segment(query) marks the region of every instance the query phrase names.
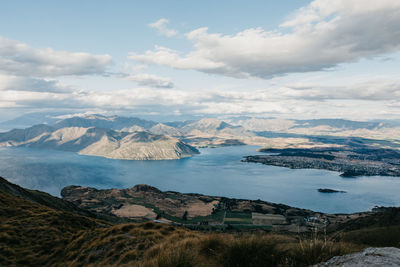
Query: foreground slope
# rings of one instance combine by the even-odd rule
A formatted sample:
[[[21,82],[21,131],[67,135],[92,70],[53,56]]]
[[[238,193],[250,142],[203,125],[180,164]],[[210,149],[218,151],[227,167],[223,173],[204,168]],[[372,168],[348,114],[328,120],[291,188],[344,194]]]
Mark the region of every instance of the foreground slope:
[[[5,178],[0,177],[0,193],[6,194],[23,199],[30,202],[50,208],[66,212],[70,212],[79,215],[95,218],[96,215],[87,211],[88,210],[81,209],[69,202],[53,196],[47,193],[35,190],[31,190],[23,188],[9,182]],[[10,205],[11,209],[13,205]]]
[[[101,224],[91,217],[83,216],[77,207],[59,199],[53,198],[44,193],[26,190],[10,183],[1,178],[0,185],[0,266],[21,265],[33,265],[40,266],[41,264],[52,265],[56,264],[63,256],[63,252],[61,248],[71,240],[71,236],[82,230],[93,229]]]
[[[133,266],[139,266],[145,254],[151,247],[162,244],[166,240],[170,243],[178,238],[183,239],[190,236],[202,236],[183,229],[177,229],[171,226],[160,224],[156,225],[152,223],[144,224],[116,224],[112,221],[94,218],[99,216],[80,209],[71,203],[38,191],[25,189],[0,178],[0,266],[105,266],[119,266],[126,264]],[[148,257],[150,262],[152,257]],[[153,266],[149,264],[145,266]]]
[[[248,232],[199,232],[176,226],[151,222],[139,223],[118,224],[105,220],[101,220],[80,214],[80,209],[67,202],[44,193],[25,189],[0,178],[0,266],[150,266],[301,266],[307,266],[328,260],[334,256],[359,251],[370,244],[373,238],[376,246],[400,246],[399,209],[383,210],[370,218],[364,217],[355,222],[348,222],[342,227],[320,236],[313,234],[311,238],[307,235],[285,234],[272,234],[264,231]],[[342,242],[347,239],[351,242]],[[390,234],[390,240],[386,239]],[[356,238],[362,236],[362,240]],[[386,236],[381,234],[387,232]]]

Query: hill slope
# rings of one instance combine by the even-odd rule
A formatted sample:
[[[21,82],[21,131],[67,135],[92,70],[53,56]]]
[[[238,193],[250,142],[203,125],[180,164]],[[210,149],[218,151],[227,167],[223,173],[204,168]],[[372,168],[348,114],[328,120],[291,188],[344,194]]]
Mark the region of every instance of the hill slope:
[[[179,229],[166,225],[149,223],[145,224],[121,224],[115,225],[111,222],[81,215],[80,212],[91,214],[81,210],[72,204],[44,193],[25,189],[11,183],[0,177],[0,266],[108,266],[119,266],[126,264],[133,266],[140,266],[146,252],[152,247],[166,242],[170,244],[177,241],[177,236],[181,239],[191,236],[201,236],[183,229]],[[153,266],[149,264],[144,266]]]
[[[178,139],[169,136],[152,134],[148,132],[136,132],[130,133],[91,127],[90,128],[78,127],[71,127],[57,128],[46,125],[37,125],[23,130],[17,129],[4,133],[0,133],[0,146],[20,146],[53,149],[76,152],[86,155],[100,156],[109,158],[133,160],[153,160],[178,159],[191,156],[199,153],[196,149],[184,143]]]

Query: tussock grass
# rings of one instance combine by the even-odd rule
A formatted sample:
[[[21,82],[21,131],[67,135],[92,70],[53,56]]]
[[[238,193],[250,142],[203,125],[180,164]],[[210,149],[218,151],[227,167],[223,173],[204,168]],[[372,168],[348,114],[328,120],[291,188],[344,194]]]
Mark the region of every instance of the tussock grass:
[[[361,245],[370,246],[383,247],[381,246],[390,247],[400,247],[400,225],[396,225],[398,226],[393,226],[375,227],[351,231],[340,234],[340,240],[345,242],[349,242]]]
[[[255,267],[260,266],[308,266],[328,259],[337,255],[341,255],[360,250],[360,247],[345,243],[326,242],[318,239],[313,240],[309,239],[300,240],[296,237],[260,233],[256,235],[252,234],[248,234],[237,236],[230,234],[206,234],[198,233],[198,235],[189,237],[182,239],[168,240],[152,248],[145,253],[143,258],[143,262],[140,266],[146,267],[155,266],[230,266],[240,267],[249,266]]]

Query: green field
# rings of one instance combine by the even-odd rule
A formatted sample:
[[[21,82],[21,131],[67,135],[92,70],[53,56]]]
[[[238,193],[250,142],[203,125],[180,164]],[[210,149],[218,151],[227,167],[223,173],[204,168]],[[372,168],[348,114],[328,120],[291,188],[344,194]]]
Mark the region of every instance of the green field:
[[[252,224],[252,220],[247,218],[228,218],[224,220],[224,223],[227,224]]]
[[[226,214],[224,222],[226,224],[252,224],[252,217],[251,213],[233,212],[226,212]]]

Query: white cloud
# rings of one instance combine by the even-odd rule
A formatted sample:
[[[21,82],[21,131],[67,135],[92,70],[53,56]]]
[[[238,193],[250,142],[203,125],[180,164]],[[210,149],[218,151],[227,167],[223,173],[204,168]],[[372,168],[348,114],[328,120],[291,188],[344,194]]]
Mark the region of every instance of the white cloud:
[[[57,80],[47,79],[42,79],[26,77],[17,76],[5,75],[0,74],[0,91],[22,91],[43,92],[62,93],[71,92],[72,88],[69,86],[64,84]]]
[[[139,74],[134,74],[126,76],[125,79],[136,82],[139,86],[146,86],[160,88],[172,88],[175,86],[174,85],[170,78],[160,77],[157,76],[152,74],[141,73]]]
[[[278,88],[270,88],[262,90],[254,90],[250,93],[245,90],[205,89],[201,91],[196,91],[159,88],[137,88],[126,90],[100,91],[74,89],[70,86],[70,91],[53,91],[53,83],[48,83],[49,89],[31,90],[14,90],[11,85],[4,89],[0,90],[0,113],[5,109],[39,111],[44,110],[71,110],[71,112],[83,112],[93,110],[97,112],[123,112],[133,114],[172,116],[177,114],[194,115],[242,115],[275,116],[290,118],[303,118],[332,117],[358,119],[369,119],[373,117],[395,117],[400,115],[400,82],[395,80],[385,82],[377,80],[358,84],[338,86],[330,88],[323,88],[315,84],[296,84]]]
[[[157,30],[159,34],[169,37],[171,37],[177,35],[178,32],[176,30],[170,29],[166,26],[169,22],[167,19],[163,18],[162,18],[157,21],[148,25],[148,26]]]
[[[382,101],[386,100],[399,99],[400,95],[400,80],[372,80],[370,81],[351,85],[333,86],[310,84],[295,84],[280,88],[279,93],[282,97],[317,101],[338,99],[345,100],[361,100]]]
[[[231,92],[229,95],[224,92],[198,92],[184,91],[172,89],[160,89],[136,88],[128,90],[116,90],[111,92],[105,91],[92,91],[82,90],[69,93],[39,92],[33,91],[0,91],[0,106],[4,107],[27,108],[36,109],[40,108],[47,109],[74,109],[76,112],[80,110],[101,109],[107,111],[126,110],[131,111],[137,114],[144,114],[148,113],[165,115],[178,113],[185,114],[234,114],[272,112],[289,112],[290,109],[277,102],[246,98],[245,92]]]
[[[267,79],[272,77],[291,73],[316,71],[329,69],[343,63],[356,61],[362,58],[368,58],[394,52],[400,50],[400,1],[396,0],[316,0],[296,12],[292,18],[282,23],[281,28],[274,31],[266,31],[261,28],[251,28],[233,35],[226,35],[215,33],[209,33],[207,28],[200,28],[187,34],[186,38],[194,43],[194,50],[183,55],[177,51],[163,47],[156,46],[154,50],[148,50],[144,54],[130,53],[129,59],[147,64],[155,64],[164,65],[178,69],[190,69],[233,77],[242,78],[257,77]],[[163,26],[167,21],[161,20],[154,23],[154,27]]]
[[[50,48],[45,48],[37,49],[16,41],[0,37],[0,73],[18,76],[51,77],[70,75],[81,75],[104,74],[107,68],[112,62],[111,56],[107,55],[94,55],[82,52],[77,52],[57,51]]]

